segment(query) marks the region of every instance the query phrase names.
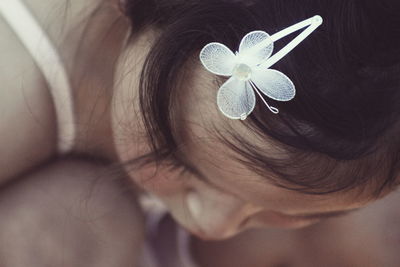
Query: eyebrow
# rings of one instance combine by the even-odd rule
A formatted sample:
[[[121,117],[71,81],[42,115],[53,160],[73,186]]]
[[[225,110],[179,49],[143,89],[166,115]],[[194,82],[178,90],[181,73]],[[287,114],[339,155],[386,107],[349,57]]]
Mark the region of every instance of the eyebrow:
[[[334,218],[344,216],[354,212],[360,210],[360,208],[355,208],[355,209],[336,211],[326,212],[312,213],[287,215],[289,216],[298,217],[296,218],[313,219],[323,219]],[[175,159],[186,168],[194,175],[201,180],[211,186],[215,186],[202,172],[195,167],[178,153],[175,154]]]

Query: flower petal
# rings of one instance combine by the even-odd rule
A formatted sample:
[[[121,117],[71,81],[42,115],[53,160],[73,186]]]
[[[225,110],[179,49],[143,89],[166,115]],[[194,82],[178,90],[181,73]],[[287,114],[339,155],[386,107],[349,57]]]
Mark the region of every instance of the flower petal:
[[[253,66],[257,65],[261,63],[270,57],[273,51],[273,41],[268,33],[261,31],[252,31],[244,36],[241,41],[239,48],[239,53],[241,61],[243,60],[243,63]],[[269,44],[258,47],[260,48],[254,47],[264,41],[266,41],[269,40]]]
[[[253,71],[251,79],[260,91],[270,98],[280,101],[288,101],[292,99],[295,95],[295,86],[293,83],[286,75],[279,71],[271,69],[264,69],[258,68]]]
[[[253,110],[255,106],[255,94],[249,82],[239,80],[233,77],[232,77],[222,85],[219,90],[217,96],[217,104],[220,110],[223,114],[229,118],[234,119],[245,119]]]
[[[201,50],[200,55],[200,60],[206,69],[211,72],[217,75],[228,76],[232,76],[232,71],[235,65],[236,56],[229,48],[224,45],[220,43],[213,42],[208,44]]]

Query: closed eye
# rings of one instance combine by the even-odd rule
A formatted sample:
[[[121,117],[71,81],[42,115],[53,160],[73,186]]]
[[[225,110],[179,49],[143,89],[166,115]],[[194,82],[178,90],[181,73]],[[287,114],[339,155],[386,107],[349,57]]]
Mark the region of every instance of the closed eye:
[[[323,213],[304,215],[294,215],[293,218],[304,219],[322,219],[335,218],[342,217],[360,209],[353,209],[352,210],[340,211]]]
[[[201,175],[191,166],[189,165],[185,162],[178,156],[175,154],[173,154],[173,155],[169,162],[168,161],[170,169],[174,171],[178,171],[180,176],[182,176],[188,173],[190,173],[190,174],[200,178]]]

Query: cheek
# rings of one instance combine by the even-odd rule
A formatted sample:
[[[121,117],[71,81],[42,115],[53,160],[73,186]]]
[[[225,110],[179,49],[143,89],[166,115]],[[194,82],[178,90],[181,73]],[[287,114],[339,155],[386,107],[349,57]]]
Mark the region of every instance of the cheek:
[[[158,195],[168,195],[173,194],[181,190],[184,184],[185,179],[179,176],[179,171],[172,171],[169,167],[161,166],[157,167],[152,163],[142,167],[136,167],[132,164],[124,164],[123,167],[125,171],[129,176],[137,185],[145,190]],[[121,107],[120,109],[115,110],[113,122],[113,135],[115,151],[120,162],[129,162],[149,152],[149,148],[145,141],[139,137],[141,136],[145,136],[145,133],[132,131],[141,127],[129,123],[134,122],[122,115],[130,112],[123,112]]]
[[[142,167],[136,167],[132,164],[124,164],[123,168],[132,180],[140,187],[147,191],[160,196],[166,196],[174,194],[183,190],[186,186],[187,177],[182,177],[179,171],[175,170],[171,170],[171,168],[161,165],[157,167],[154,163],[151,163]],[[127,134],[126,127],[123,131],[121,128],[114,127],[114,143],[118,158],[122,162],[128,162],[145,154],[150,150],[143,140],[134,140],[131,136],[135,136],[132,134]]]
[[[188,188],[187,178],[180,176],[179,171],[174,171],[169,168],[165,167],[160,167],[156,168],[154,164],[150,164],[152,165],[142,167],[142,168],[130,172],[130,176],[139,186],[145,190],[161,197],[167,197],[175,195],[180,193]]]

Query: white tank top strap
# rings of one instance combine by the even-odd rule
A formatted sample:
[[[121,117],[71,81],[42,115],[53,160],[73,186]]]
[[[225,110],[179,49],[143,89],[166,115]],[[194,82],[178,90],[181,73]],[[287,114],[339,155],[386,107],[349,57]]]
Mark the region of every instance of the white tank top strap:
[[[35,18],[21,0],[0,0],[0,13],[19,38],[21,42],[29,52],[39,68],[42,72],[48,84],[54,103],[58,127],[58,150],[59,154],[64,154],[69,152],[72,148],[74,143],[76,131],[74,122],[73,103],[72,92],[68,76],[59,54],[47,35],[43,30]]]

